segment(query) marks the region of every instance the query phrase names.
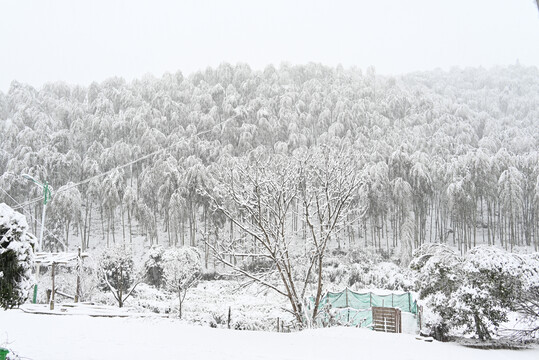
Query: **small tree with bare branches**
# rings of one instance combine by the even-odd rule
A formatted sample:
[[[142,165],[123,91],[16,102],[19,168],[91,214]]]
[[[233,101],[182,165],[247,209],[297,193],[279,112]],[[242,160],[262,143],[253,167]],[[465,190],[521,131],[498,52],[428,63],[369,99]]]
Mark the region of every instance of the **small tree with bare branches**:
[[[170,290],[178,293],[179,309],[179,318],[182,319],[182,311],[183,305],[188,289],[195,285],[200,277],[201,271],[201,257],[197,249],[193,247],[184,247],[180,248],[172,248],[164,252],[163,259],[163,274],[165,286]]]

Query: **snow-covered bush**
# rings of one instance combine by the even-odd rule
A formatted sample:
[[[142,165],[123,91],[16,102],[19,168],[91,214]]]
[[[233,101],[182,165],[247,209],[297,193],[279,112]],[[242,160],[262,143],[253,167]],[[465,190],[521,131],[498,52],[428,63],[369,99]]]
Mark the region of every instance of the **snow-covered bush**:
[[[242,264],[241,269],[249,273],[255,274],[260,273],[266,272],[274,268],[274,262],[269,259],[262,257],[255,257],[257,258],[245,260]]]
[[[350,274],[349,274],[347,286],[350,287],[356,286],[358,288],[364,287],[365,283],[364,282],[364,272],[358,264],[352,264]]]
[[[462,260],[453,250],[446,246],[442,245],[434,245],[428,244],[421,247],[414,252],[414,256],[410,264],[410,268],[415,271],[416,288],[419,292],[419,296],[423,299],[432,294],[439,293],[448,296],[456,290],[459,284],[459,270]]]
[[[112,246],[104,250],[99,261],[98,268],[98,276],[100,280],[100,285],[102,290],[109,291],[113,294],[118,303],[119,307],[122,307],[125,300],[129,297],[136,286],[134,264],[131,251],[123,246]]]
[[[118,302],[116,298],[113,294],[112,292],[106,292],[98,291],[91,295],[90,301],[102,305],[113,306],[117,306]]]
[[[200,280],[203,281],[209,281],[218,280],[223,276],[214,269],[205,269],[207,270],[203,270],[200,275]]]
[[[184,247],[180,248],[173,248],[165,251],[163,257],[163,274],[166,288],[171,291],[177,292],[179,301],[179,316],[181,319],[182,313],[182,305],[188,288],[192,286],[200,276],[202,270],[201,257],[198,249],[191,247]]]
[[[287,303],[285,298],[261,285],[253,283],[249,285],[243,279],[237,278],[226,280],[198,281],[196,285],[188,290],[183,307],[182,319],[205,326],[227,328],[229,307],[231,310],[231,328],[237,328],[253,330],[275,331],[278,317],[285,328],[293,328],[293,315],[285,310]],[[177,296],[173,304],[177,306]]]
[[[408,269],[402,268],[391,262],[382,262],[373,266],[373,267],[364,277],[365,287],[372,287],[382,289],[407,291],[412,290],[414,285],[412,275]]]
[[[28,226],[24,216],[16,212],[4,203],[0,204],[0,306],[6,309],[18,306],[26,300],[28,296],[28,291],[32,285],[31,281],[31,268],[33,264],[35,237],[28,232]]]
[[[150,249],[146,255],[143,271],[144,280],[147,284],[152,285],[158,287],[162,286],[163,282],[163,257],[164,251],[163,247],[157,245],[153,245]]]
[[[130,302],[130,305],[150,311],[156,313],[165,314],[170,313],[172,300],[169,295],[161,290],[141,282],[137,287],[132,299]]]
[[[357,264],[366,272],[370,270],[374,264],[381,262],[382,258],[379,254],[374,251],[353,250],[348,253],[347,257],[347,261],[351,264]]]
[[[451,328],[455,326],[453,322],[454,310],[454,303],[451,304],[452,298],[458,289],[462,280],[460,268],[462,267],[462,258],[450,248],[444,245],[432,244],[426,244],[415,251],[413,258],[410,264],[410,268],[416,272],[416,289],[419,293],[420,299],[425,299],[428,311],[424,319],[426,327],[431,329],[431,334],[438,340],[445,341]]]
[[[227,316],[224,314],[216,312],[211,312],[206,320],[208,323],[210,327],[215,328],[220,327],[224,327],[227,323]]]
[[[183,247],[181,248],[172,248],[165,251],[163,255],[163,274],[165,282],[165,286],[170,290],[176,290],[179,284],[183,283],[188,278],[199,275],[202,270],[200,253],[195,247]]]
[[[340,284],[344,278],[347,272],[347,271],[346,267],[341,265],[341,266],[324,269],[323,277],[328,279],[330,283]]]
[[[414,285],[412,275],[408,269],[404,269],[393,263],[387,262],[380,262],[382,263],[373,264],[369,269],[365,270],[365,267],[358,264],[352,264],[348,277],[347,285],[358,289],[371,287],[380,289],[410,291]]]
[[[493,247],[477,247],[471,250],[463,257],[459,256],[450,249],[442,245],[430,245],[419,249],[415,254],[410,267],[417,271],[416,284],[421,299],[425,299],[427,304],[436,315],[426,322],[439,336],[444,337],[449,329],[460,329],[465,333],[475,333],[480,340],[490,339],[492,335],[497,331],[500,324],[506,321],[509,311],[515,309],[518,299],[524,288],[522,280],[529,271],[522,257]]]
[[[340,285],[344,280],[349,270],[347,266],[337,259],[333,258],[327,260],[324,264],[323,273],[323,279],[333,284]]]
[[[339,291],[346,286],[357,289],[371,288],[408,291],[414,288],[414,283],[412,274],[409,269],[402,268],[392,262],[385,262],[379,252],[367,250],[352,250],[344,256],[334,256],[329,257],[324,261],[323,268],[323,277],[325,282],[333,285],[335,289]]]
[[[249,318],[246,314],[242,312],[233,311],[231,315],[231,321],[230,328],[236,330],[249,330],[253,331],[262,330],[268,330],[267,326],[262,323],[261,319],[255,319]],[[227,320],[228,322],[228,317]]]
[[[509,311],[509,306],[499,299],[493,296],[489,289],[476,287],[469,282],[465,280],[463,284],[450,296],[447,311],[450,318],[450,324],[453,326],[461,326],[465,333],[475,333],[481,341],[491,339],[491,335],[493,331],[497,331],[500,324],[508,320],[507,315]]]
[[[521,320],[523,328],[515,332],[516,337],[522,339],[537,339],[539,332],[539,252],[521,256],[523,262],[523,266],[516,268],[516,275],[520,281],[520,285],[514,300],[514,309],[522,316]]]
[[[213,328],[228,328],[236,330],[265,331],[271,330],[266,324],[259,320],[251,318],[242,313],[234,311],[230,312],[230,308],[226,311],[221,313],[219,312],[213,311],[206,315],[203,322]]]
[[[523,263],[521,258],[502,250],[492,247],[483,246],[474,248],[467,253],[461,268],[462,273],[460,286],[451,298],[450,305],[455,309],[452,319],[453,323],[464,327],[466,332],[475,332],[481,340],[490,339],[492,331],[497,329],[501,323],[508,320],[507,315],[509,310],[513,309],[515,297],[519,293],[521,286],[520,276]]]

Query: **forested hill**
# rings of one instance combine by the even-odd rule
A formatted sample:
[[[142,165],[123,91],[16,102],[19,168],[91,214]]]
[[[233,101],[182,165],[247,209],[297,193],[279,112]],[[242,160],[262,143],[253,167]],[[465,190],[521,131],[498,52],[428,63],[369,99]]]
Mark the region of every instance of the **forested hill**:
[[[127,241],[139,230],[151,241],[197,244],[211,218],[207,201],[197,190],[225,158],[237,157],[247,163],[249,151],[291,157],[301,148],[342,147],[352,150],[362,183],[358,197],[362,208],[336,240],[352,246],[373,246],[387,250],[398,247],[407,230],[413,233],[413,248],[425,242],[450,242],[464,250],[479,243],[497,244],[511,249],[515,246],[538,246],[539,206],[539,70],[534,67],[513,66],[493,69],[472,68],[413,73],[396,77],[379,76],[372,67],[365,70],[334,68],[318,65],[267,67],[262,71],[252,71],[248,65],[222,65],[186,76],[179,72],[158,78],[147,76],[129,83],[118,77],[85,87],[60,83],[45,84],[40,90],[14,81],[7,93],[0,93],[0,201],[15,206],[26,201],[25,210],[39,220],[41,212],[40,189],[20,176],[23,172],[53,185],[53,198],[48,218],[48,241],[54,244],[55,238],[69,241],[68,234],[77,234],[84,248],[90,245],[90,234],[111,241]],[[148,155],[131,165],[112,170]],[[32,229],[40,228],[33,218]]]

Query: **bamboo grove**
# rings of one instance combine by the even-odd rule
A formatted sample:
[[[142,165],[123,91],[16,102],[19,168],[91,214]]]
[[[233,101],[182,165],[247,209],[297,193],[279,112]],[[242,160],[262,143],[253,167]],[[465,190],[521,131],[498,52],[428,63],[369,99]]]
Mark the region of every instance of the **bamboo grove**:
[[[160,79],[149,75],[129,83],[118,77],[85,86],[49,83],[38,89],[14,81],[7,93],[0,93],[0,200],[16,208],[23,208],[37,234],[42,206],[40,190],[19,176],[24,173],[50,183],[54,193],[47,219],[46,246],[62,249],[61,243],[91,248],[118,242],[143,241],[147,244],[194,245],[204,250],[208,262],[208,233],[223,238],[242,237],[241,229],[219,214],[203,190],[232,158],[238,168],[248,165],[253,153],[292,159],[307,149],[344,148],[354,156],[354,175],[361,180],[341,231],[331,237],[331,247],[345,250],[370,246],[390,255],[398,248],[407,253],[425,242],[448,243],[464,252],[481,243],[509,248],[528,247],[538,250],[539,210],[539,69],[517,65],[491,69],[473,68],[413,73],[394,77],[378,75],[374,68],[333,68],[316,64],[268,66],[259,72],[244,64],[225,64],[189,75],[165,73]],[[294,217],[289,223],[296,228],[306,227]]]

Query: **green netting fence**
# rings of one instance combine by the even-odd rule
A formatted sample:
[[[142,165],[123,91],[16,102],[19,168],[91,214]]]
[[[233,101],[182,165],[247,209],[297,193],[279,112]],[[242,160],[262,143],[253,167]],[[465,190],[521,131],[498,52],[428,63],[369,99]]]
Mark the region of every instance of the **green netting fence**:
[[[402,311],[417,314],[417,303],[410,292],[399,294],[378,295],[371,292],[365,293],[357,293],[347,288],[341,292],[327,292],[322,298],[319,305],[319,311],[320,315],[317,321],[320,324],[328,321],[332,317],[338,323],[352,326],[369,327],[372,323],[372,307],[389,307],[398,308]],[[314,297],[310,297],[309,307],[312,311],[314,304]]]

